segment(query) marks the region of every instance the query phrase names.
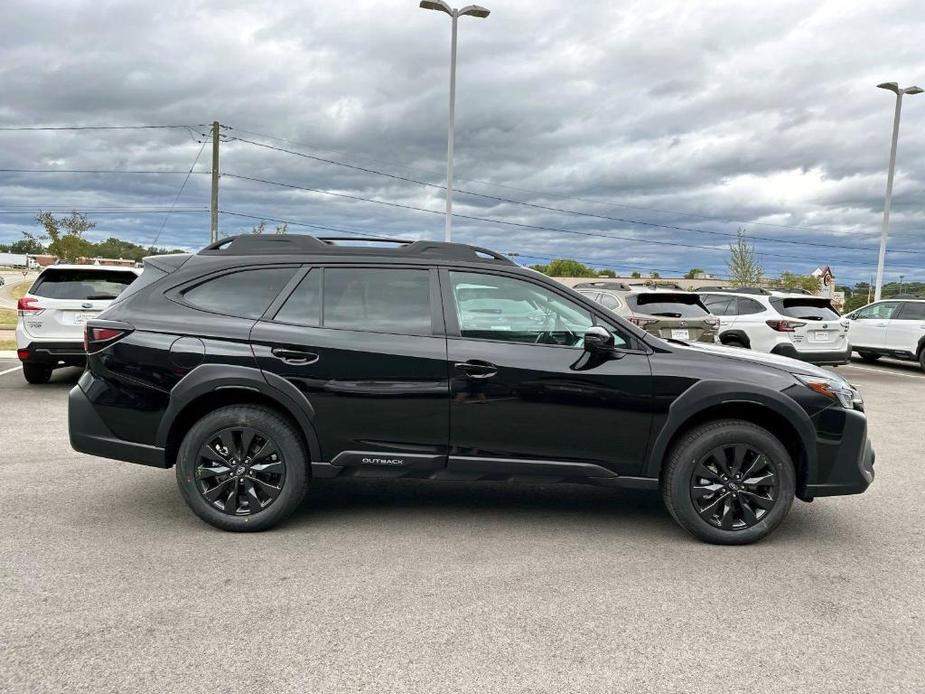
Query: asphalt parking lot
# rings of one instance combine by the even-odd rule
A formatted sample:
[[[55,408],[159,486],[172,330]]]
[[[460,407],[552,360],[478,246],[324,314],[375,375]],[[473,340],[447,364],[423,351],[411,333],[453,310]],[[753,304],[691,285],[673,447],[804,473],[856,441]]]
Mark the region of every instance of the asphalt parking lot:
[[[877,480],[865,495],[798,503],[776,534],[759,545],[728,549],[695,542],[674,525],[654,493],[565,486],[327,480],[314,483],[300,512],[281,528],[264,534],[228,535],[204,525],[185,508],[175,487],[173,473],[73,453],[66,435],[66,395],[79,373],[60,370],[48,386],[27,386],[12,361],[0,361],[0,571],[3,607],[0,625],[0,691],[572,692],[660,691],[681,692],[925,692],[925,533],[921,519],[925,430],[925,376],[910,363],[854,364],[838,370],[864,391],[877,458]]]

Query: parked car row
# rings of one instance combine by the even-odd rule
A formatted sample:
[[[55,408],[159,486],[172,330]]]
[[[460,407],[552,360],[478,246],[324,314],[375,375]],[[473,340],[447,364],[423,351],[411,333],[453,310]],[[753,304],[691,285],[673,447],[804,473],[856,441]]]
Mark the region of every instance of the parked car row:
[[[871,362],[885,356],[918,362],[925,372],[925,299],[909,298],[878,301],[842,317],[829,299],[801,292],[785,292],[746,287],[734,289],[712,288],[691,293],[677,288],[603,280],[576,284],[575,290],[653,334],[663,338],[694,342],[709,342],[794,358],[819,365],[837,365],[849,363],[852,352]]]

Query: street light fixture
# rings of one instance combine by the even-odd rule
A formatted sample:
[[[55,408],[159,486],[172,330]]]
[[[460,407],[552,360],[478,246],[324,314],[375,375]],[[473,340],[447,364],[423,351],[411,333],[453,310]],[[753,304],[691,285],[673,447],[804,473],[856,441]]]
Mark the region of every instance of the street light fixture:
[[[875,291],[874,301],[879,301],[881,297],[886,247],[889,225],[891,205],[892,189],[894,177],[900,115],[903,95],[913,95],[921,93],[925,90],[917,86],[912,86],[905,88],[900,88],[896,82],[886,82],[876,86],[896,93],[896,100],[893,124],[890,159],[884,207]]]
[[[420,8],[440,11],[449,15],[452,19],[451,62],[450,67],[449,113],[448,136],[447,165],[446,215],[445,230],[445,241],[450,242],[452,238],[452,198],[453,176],[454,124],[455,116],[455,84],[457,41],[457,19],[462,16],[470,16],[478,18],[486,18],[490,13],[489,9],[476,5],[471,5],[458,9],[451,8],[444,0],[421,0]]]

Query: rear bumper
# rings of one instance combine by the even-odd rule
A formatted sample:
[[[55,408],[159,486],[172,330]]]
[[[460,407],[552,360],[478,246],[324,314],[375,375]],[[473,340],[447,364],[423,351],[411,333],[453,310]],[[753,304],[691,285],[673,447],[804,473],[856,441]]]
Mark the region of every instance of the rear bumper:
[[[72,448],[79,452],[106,458],[163,468],[168,467],[165,460],[165,452],[163,448],[118,439],[106,426],[80,386],[76,385],[70,392],[68,399],[68,414],[69,436]]]
[[[816,422],[819,435],[817,443],[817,469],[812,480],[800,488],[799,498],[856,494],[864,492],[874,480],[875,453],[868,437],[866,416],[858,411],[831,408],[820,414],[820,420]],[[839,428],[840,437],[834,436]]]
[[[849,347],[839,351],[800,351],[791,343],[782,343],[774,346],[771,350],[772,354],[788,357],[819,365],[838,365],[850,363],[851,348]]]
[[[53,366],[63,365],[82,366],[86,363],[86,355],[82,341],[58,341],[54,342],[34,341],[17,350],[21,361],[28,363],[43,364]]]

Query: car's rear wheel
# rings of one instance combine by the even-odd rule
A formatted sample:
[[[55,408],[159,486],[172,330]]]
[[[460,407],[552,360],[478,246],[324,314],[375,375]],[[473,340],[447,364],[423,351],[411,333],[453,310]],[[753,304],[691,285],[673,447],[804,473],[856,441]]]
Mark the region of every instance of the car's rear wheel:
[[[871,363],[878,361],[881,357],[881,355],[869,352],[863,352],[859,351],[858,353],[860,357],[864,362]]]
[[[737,338],[727,338],[722,341],[723,345],[731,347],[746,349],[748,348],[744,342]]]
[[[177,456],[176,471],[178,485],[186,503],[204,521],[223,530],[243,532],[269,529],[289,516],[300,504],[304,496],[307,480],[307,456],[300,436],[289,421],[271,409],[252,405],[237,405],[219,409],[205,416],[194,424],[183,440]]]
[[[925,347],[919,351],[919,357],[918,362],[919,360],[920,369],[925,373]]]
[[[783,521],[790,509],[795,491],[795,471],[789,454],[780,441],[768,431],[752,423],[739,420],[719,420],[698,427],[689,432],[673,447],[663,474],[661,489],[664,502],[675,521],[694,536],[711,543],[735,545],[752,543],[767,536]]]
[[[44,364],[24,363],[22,364],[24,379],[31,384],[44,384],[48,382],[52,374],[52,367]]]

